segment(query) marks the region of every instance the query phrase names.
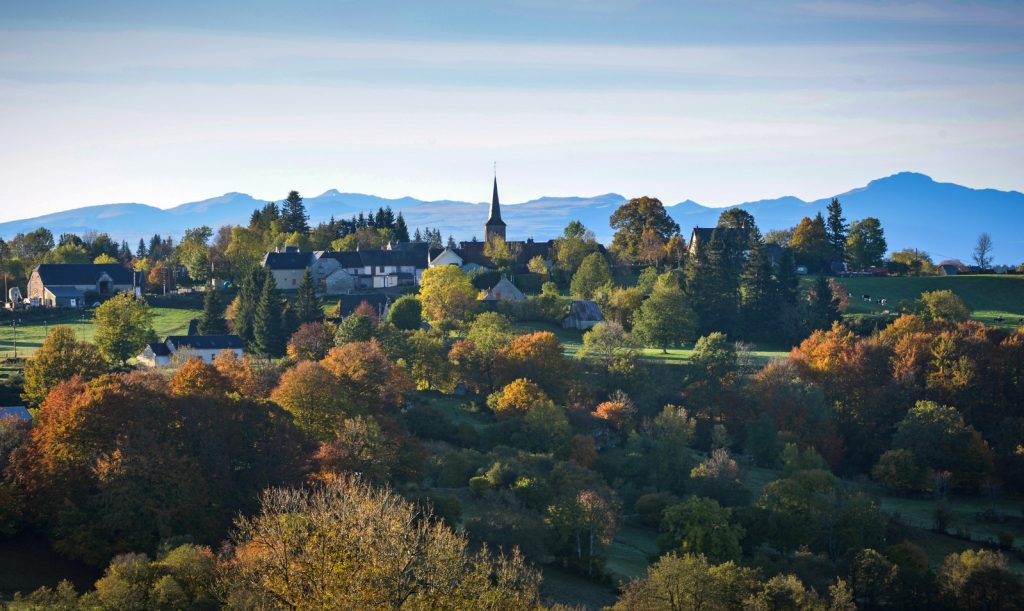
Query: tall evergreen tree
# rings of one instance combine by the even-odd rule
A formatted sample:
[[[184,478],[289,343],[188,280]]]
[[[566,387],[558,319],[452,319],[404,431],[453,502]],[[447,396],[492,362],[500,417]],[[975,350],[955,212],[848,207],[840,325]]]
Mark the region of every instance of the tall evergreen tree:
[[[394,213],[390,207],[391,206],[386,206],[382,212],[382,215],[380,228],[390,229],[394,230],[396,225],[396,219]]]
[[[667,348],[692,339],[696,328],[696,316],[687,302],[683,291],[678,282],[672,275],[667,273],[658,278],[650,296],[642,303],[634,323],[634,331],[649,344],[661,348],[663,353],[667,352]]]
[[[846,220],[843,216],[842,206],[838,198],[833,198],[827,207],[828,216],[826,223],[826,230],[829,241],[833,249],[833,261],[844,261],[849,226],[846,224]]]
[[[417,227],[414,233],[413,240],[413,241],[418,242],[423,241],[423,237],[419,228]]]
[[[819,275],[809,290],[807,296],[807,304],[805,320],[805,332],[809,333],[815,330],[831,328],[833,322],[840,320],[841,316],[834,299],[833,293],[827,278],[823,275]]]
[[[136,257],[143,258],[147,256],[148,252],[146,248],[146,244],[144,239],[140,237],[139,241],[138,246],[136,250]]]
[[[262,288],[253,318],[253,343],[256,352],[274,357],[281,356],[284,352],[287,339],[283,323],[283,304],[274,279],[268,272],[262,284]]]
[[[316,292],[316,287],[311,273],[308,269],[304,274],[297,291],[297,296],[294,310],[296,318],[299,324],[320,321],[323,319],[323,312],[318,303]]]
[[[297,233],[305,234],[309,232],[308,218],[302,198],[298,192],[293,190],[289,194],[283,204],[281,217],[283,221],[283,228],[285,232],[290,233],[299,232]]]
[[[734,244],[724,238],[727,232],[716,229],[706,244],[697,249],[697,256],[693,257],[687,269],[687,284],[693,308],[697,315],[700,332],[702,336],[712,332],[719,331],[730,335],[734,333],[738,317],[739,301],[739,280],[740,270],[737,266],[738,259]]]
[[[395,239],[399,242],[409,242],[410,238],[408,228],[401,212],[399,212],[395,222],[394,233]]]
[[[232,327],[235,334],[242,338],[251,349],[255,345],[254,326],[255,313],[262,291],[264,281],[269,272],[260,268],[255,268],[242,280],[238,296],[238,303],[232,323]]]
[[[216,289],[206,290],[203,312],[199,322],[198,328],[200,335],[222,335],[227,334],[228,330],[227,321],[225,315],[225,306],[219,292]]]
[[[781,306],[780,293],[777,289],[773,274],[772,264],[768,258],[764,242],[756,227],[747,238],[751,248],[740,279],[741,312],[741,325],[744,337],[763,339],[772,331],[774,320]]]

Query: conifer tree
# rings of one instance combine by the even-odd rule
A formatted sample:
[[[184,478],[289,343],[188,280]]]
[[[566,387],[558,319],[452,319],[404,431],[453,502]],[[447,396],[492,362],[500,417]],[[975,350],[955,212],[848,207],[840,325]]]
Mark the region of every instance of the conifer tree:
[[[253,318],[253,341],[255,352],[275,357],[283,355],[287,339],[286,331],[283,327],[283,303],[278,293],[276,283],[272,275],[268,272],[262,284],[262,288]]]
[[[805,332],[809,333],[815,330],[831,328],[833,322],[840,320],[841,315],[834,300],[834,295],[825,275],[819,275],[814,283],[810,288],[807,295],[807,305],[805,321]]]
[[[311,273],[308,269],[304,274],[297,291],[297,296],[294,310],[295,316],[299,324],[321,321],[323,318],[323,312],[319,305],[316,293],[316,287]]]
[[[759,232],[755,228],[748,238],[751,248],[740,279],[741,315],[741,326],[746,337],[764,338],[771,330],[773,320],[779,310],[779,292],[774,283],[772,265],[768,258],[763,240]]]
[[[423,238],[421,232],[419,228],[416,228],[415,233],[414,231],[413,241],[418,242],[423,241]]]
[[[686,301],[684,293],[677,280],[670,274],[664,274],[659,277],[649,298],[644,301],[637,315],[633,330],[648,343],[661,348],[663,353],[672,345],[676,345],[692,338],[696,328],[696,317],[692,309]]]
[[[699,248],[697,255],[687,269],[687,284],[693,308],[697,315],[700,336],[716,331],[732,335],[735,329],[738,316],[739,298],[739,270],[736,265],[738,258],[734,247],[723,238],[724,231],[716,229],[707,243]]]
[[[395,223],[394,233],[395,239],[399,242],[409,242],[410,238],[408,228],[401,212],[399,212]]]
[[[136,257],[143,258],[147,256],[148,252],[146,248],[146,244],[144,239],[140,237],[136,253]]]
[[[293,190],[289,194],[287,198],[283,203],[281,216],[283,223],[283,230],[287,233],[296,233],[307,234],[309,231],[308,218],[302,198],[298,192]]]
[[[227,334],[228,330],[225,314],[225,307],[218,291],[214,289],[206,290],[203,312],[199,322],[198,330],[201,335],[222,335]]]
[[[254,326],[255,313],[262,291],[264,281],[269,272],[259,268],[252,270],[246,278],[242,281],[238,297],[238,305],[232,323],[233,331],[251,348],[255,345]]]
[[[833,248],[833,261],[844,261],[849,227],[846,223],[846,219],[842,215],[843,213],[841,204],[838,198],[833,198],[827,207],[828,216],[826,224],[826,230],[829,241]]]

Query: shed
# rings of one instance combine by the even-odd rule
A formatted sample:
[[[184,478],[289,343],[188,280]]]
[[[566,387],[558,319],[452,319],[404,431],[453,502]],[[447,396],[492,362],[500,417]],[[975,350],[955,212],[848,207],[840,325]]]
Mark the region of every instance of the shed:
[[[506,277],[502,277],[500,281],[493,287],[485,292],[486,293],[480,298],[484,301],[499,302],[520,302],[526,300],[526,296]]]
[[[588,330],[592,328],[597,324],[604,321],[603,316],[597,303],[592,300],[573,300],[570,306],[569,315],[564,319],[562,324],[563,328],[571,328],[581,330]]]

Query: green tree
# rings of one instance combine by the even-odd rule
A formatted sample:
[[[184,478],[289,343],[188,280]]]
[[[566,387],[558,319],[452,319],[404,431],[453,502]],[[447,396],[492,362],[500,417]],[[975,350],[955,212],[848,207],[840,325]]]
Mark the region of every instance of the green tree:
[[[819,275],[807,292],[807,305],[805,311],[805,319],[804,324],[806,331],[823,330],[831,328],[834,323],[841,320],[841,314],[830,284],[827,278],[823,275]]]
[[[621,596],[613,609],[620,611],[648,610],[653,611],[730,611],[746,608],[746,601],[759,585],[755,570],[738,566],[732,561],[717,565],[711,564],[704,555],[689,554],[679,555],[673,553],[665,555],[647,568],[646,575],[625,585]]]
[[[659,277],[651,294],[640,307],[639,315],[634,322],[634,331],[649,344],[660,347],[663,353],[667,353],[667,348],[671,345],[678,345],[687,340],[691,339],[696,329],[696,316],[686,299],[677,279],[672,274],[665,274]]]
[[[881,265],[887,248],[887,244],[884,235],[884,231],[879,220],[873,216],[851,223],[846,245],[846,260],[854,269],[861,270]]]
[[[302,198],[298,192],[293,190],[282,204],[281,211],[282,231],[285,233],[298,233],[305,234],[309,233],[308,217]]]
[[[967,550],[961,553],[950,554],[941,565],[937,577],[940,593],[956,604],[957,608],[970,611],[1019,609],[1021,600],[1024,600],[1024,581],[1010,570],[1005,555],[986,550]]]
[[[217,289],[208,289],[205,294],[203,312],[199,320],[198,330],[201,335],[223,335],[228,333],[228,327],[225,315],[225,307]]]
[[[781,292],[773,276],[773,267],[767,255],[764,243],[759,233],[754,229],[748,239],[750,246],[749,255],[743,269],[740,280],[740,322],[744,337],[760,339],[770,337],[782,307]]]
[[[296,319],[299,324],[315,322],[319,322],[323,320],[323,311],[319,303],[317,296],[315,283],[311,272],[307,268],[298,287],[294,310]]]
[[[94,341],[100,351],[108,360],[123,364],[130,358],[136,356],[149,342],[156,341],[152,326],[153,314],[148,304],[129,293],[120,293],[106,301],[96,310],[94,318]]]
[[[73,330],[66,326],[55,326],[51,330],[36,353],[25,365],[23,398],[31,405],[40,405],[51,389],[60,383],[80,375],[87,380],[95,378],[106,371],[106,363],[103,356],[95,346],[87,342],[77,340]]]
[[[255,341],[254,330],[254,322],[256,309],[263,289],[263,285],[269,275],[264,269],[256,267],[250,270],[241,283],[239,292],[235,301],[234,315],[231,322],[233,332],[245,341],[248,346],[252,347]]]
[[[641,259],[645,230],[656,238],[660,244],[664,244],[673,236],[679,233],[680,227],[671,217],[658,199],[645,196],[632,199],[619,207],[611,216],[610,223],[615,232],[611,249],[617,254],[627,260],[634,261]]]
[[[287,337],[283,322],[284,306],[281,298],[278,293],[274,278],[268,272],[263,282],[261,291],[253,317],[253,344],[254,352],[277,357],[283,355],[286,347]]]
[[[963,300],[951,290],[946,289],[921,293],[918,303],[926,320],[943,320],[951,322],[961,322],[967,320],[973,313]]]
[[[390,307],[388,313],[388,321],[400,330],[416,331],[422,326],[422,305],[418,299],[413,295],[404,295],[396,300]]]
[[[570,289],[572,296],[578,299],[591,299],[598,288],[612,282],[611,271],[605,258],[600,252],[594,252],[584,258],[578,269],[572,278]]]
[[[902,449],[895,449],[884,452],[872,470],[872,476],[887,488],[902,494],[926,491],[930,482],[930,472],[926,465],[921,463],[910,450]]]
[[[842,206],[838,198],[834,197],[828,205],[827,210],[828,214],[826,224],[826,229],[828,240],[832,246],[833,252],[833,261],[845,261],[845,251],[849,227],[843,215]]]
[[[555,254],[555,259],[560,270],[569,275],[574,274],[584,259],[590,254],[600,249],[593,232],[589,230],[579,221],[571,221],[563,231],[563,235],[555,240],[553,247]]]
[[[705,555],[712,561],[721,561],[738,560],[741,553],[740,543],[745,533],[743,527],[731,523],[731,509],[720,506],[716,500],[692,496],[688,501],[668,507],[663,514],[659,542],[663,551],[676,551],[680,553],[693,553]]]
[[[456,266],[450,265],[431,267],[424,271],[421,281],[419,296],[425,317],[433,323],[441,323],[445,325],[453,325],[464,321],[475,305],[476,292],[468,276]]]
[[[738,250],[741,246],[725,228],[716,228],[708,242],[699,247],[695,256],[691,258],[686,270],[687,289],[692,305],[697,317],[699,333],[704,334],[717,331],[727,333],[734,333],[737,321],[740,301],[739,276],[741,271],[742,251]]]
[[[374,337],[376,329],[376,325],[371,317],[360,313],[353,312],[339,323],[335,334],[335,345],[340,346],[348,343],[357,342],[368,342]]]

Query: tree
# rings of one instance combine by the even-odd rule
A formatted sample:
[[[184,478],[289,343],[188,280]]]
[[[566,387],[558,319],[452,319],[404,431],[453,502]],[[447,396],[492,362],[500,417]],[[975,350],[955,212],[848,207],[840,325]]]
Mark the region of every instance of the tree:
[[[805,330],[810,331],[829,328],[841,319],[841,315],[831,286],[826,276],[820,274],[807,292],[807,305],[805,313]]]
[[[595,360],[605,372],[606,380],[614,368],[632,362],[637,356],[637,345],[633,337],[624,330],[622,326],[614,322],[600,322],[583,335],[583,342],[581,348],[577,351],[576,358],[583,360]]]
[[[849,235],[847,239],[846,250],[847,261],[854,269],[861,270],[881,265],[887,249],[887,244],[884,236],[884,232],[878,219],[872,216],[852,223],[849,229]]]
[[[705,555],[712,561],[738,560],[741,553],[740,543],[745,533],[743,527],[731,523],[732,511],[710,498],[692,497],[686,501],[667,508],[663,515],[660,529],[663,535],[658,540],[663,551],[676,551],[680,553],[693,553]]]
[[[828,273],[833,251],[822,215],[818,213],[814,219],[804,217],[797,226],[789,245],[793,250],[798,264],[807,266],[809,270],[821,273]]]
[[[922,293],[919,302],[924,318],[928,320],[956,322],[963,322],[971,316],[972,311],[960,297],[950,290],[946,289]]]
[[[456,266],[446,265],[429,268],[423,272],[420,286],[419,299],[422,305],[424,316],[433,323],[439,323],[451,325],[464,321],[476,303],[476,292],[468,276]]]
[[[496,559],[484,548],[472,553],[466,536],[452,532],[422,506],[412,504],[386,488],[380,490],[349,476],[340,476],[317,488],[273,489],[262,495],[260,512],[250,518],[239,518],[232,539],[232,550],[226,564],[225,580],[232,595],[257,607],[380,609],[414,608],[429,609],[474,607],[491,608],[540,609],[539,573],[528,567],[516,548]]]
[[[314,439],[320,441],[325,441],[333,437],[335,431],[343,419],[355,414],[348,408],[337,377],[325,367],[316,361],[302,361],[295,366],[285,371],[270,398],[293,416],[296,425]]]
[[[320,306],[317,298],[315,282],[311,273],[307,268],[304,274],[297,290],[296,300],[294,310],[296,318],[299,324],[317,322],[323,320],[323,311]]]
[[[1002,554],[986,550],[969,550],[959,553],[950,554],[943,562],[938,572],[937,579],[940,593],[956,604],[957,608],[973,611],[990,610],[1006,610],[1019,609],[1020,602],[1024,597],[1024,584],[1019,576],[1010,571],[1006,558]]]
[[[549,272],[548,265],[544,258],[540,255],[536,255],[529,260],[527,264],[527,269],[532,273],[547,277]]]
[[[959,484],[975,485],[992,469],[991,452],[979,433],[966,423],[960,413],[953,407],[938,404],[932,401],[918,401],[897,426],[892,444],[894,448],[907,450],[925,465],[936,471],[950,470]]]
[[[399,329],[403,330],[414,331],[420,329],[422,325],[422,303],[413,295],[404,295],[391,304],[388,313],[388,321]]]
[[[31,405],[40,405],[51,389],[60,383],[76,376],[89,380],[99,376],[106,371],[106,363],[101,353],[94,345],[77,339],[72,329],[66,326],[55,326],[51,330],[36,353],[26,364],[24,372],[24,387],[23,398]]]
[[[641,305],[639,315],[634,322],[634,331],[649,344],[660,347],[663,353],[667,353],[667,348],[671,345],[677,345],[691,338],[696,330],[696,315],[687,302],[678,281],[670,274],[665,274],[659,278],[650,296]]]
[[[991,266],[992,258],[991,253],[993,249],[993,243],[991,237],[987,232],[983,232],[978,237],[975,248],[973,252],[973,257],[975,262],[982,271],[987,270]]]
[[[300,361],[318,361],[324,358],[329,350],[335,345],[335,330],[332,324],[319,322],[303,323],[290,337],[287,347],[287,356]]]
[[[698,333],[705,334],[716,331],[734,333],[739,311],[740,299],[739,282],[743,264],[743,245],[735,237],[735,232],[725,227],[714,229],[709,240],[698,248],[696,256],[691,258],[686,270],[687,290],[698,321]]]
[[[611,249],[626,260],[635,261],[640,259],[644,231],[649,230],[649,240],[653,238],[663,245],[673,236],[679,233],[680,227],[669,215],[662,204],[658,199],[645,196],[632,199],[619,207],[612,215],[609,222],[615,232]]]
[[[592,231],[588,230],[580,221],[572,221],[564,228],[562,236],[554,240],[553,248],[558,268],[568,275],[574,274],[586,256],[599,250],[599,246]]]
[[[253,348],[256,353],[277,356],[283,355],[286,347],[287,336],[283,324],[283,303],[278,293],[276,283],[272,275],[268,272],[265,277],[253,317]]]
[[[234,303],[234,313],[231,320],[232,330],[251,348],[255,345],[254,322],[256,310],[262,293],[264,283],[269,275],[266,271],[260,268],[253,268],[241,281],[240,289]]]
[[[221,299],[219,291],[215,289],[210,289],[205,292],[203,312],[199,321],[198,330],[201,335],[223,335],[228,333],[228,327],[225,315],[225,307]]]
[[[293,190],[289,194],[285,201],[283,202],[281,211],[282,229],[283,233],[296,233],[307,234],[309,231],[308,218],[302,198],[298,192]]]
[[[355,414],[362,414],[394,411],[404,400],[405,393],[414,388],[404,369],[388,359],[380,345],[375,339],[365,343],[351,343],[331,349],[321,364],[338,378],[344,399]]]
[[[644,577],[636,579],[625,585],[623,592],[613,609],[620,611],[630,611],[641,609],[656,611],[729,611],[746,608],[745,603],[758,586],[755,570],[738,566],[732,561],[717,565],[711,564],[703,555],[687,554],[681,556],[673,553],[665,555],[649,566]]]
[[[519,416],[525,415],[529,410],[538,405],[551,401],[539,386],[527,379],[521,378],[515,380],[510,383],[488,400],[495,414],[500,417]]]
[[[410,237],[407,225],[401,212],[399,212],[395,222],[394,233],[395,241],[402,243],[410,242]]]
[[[832,246],[833,252],[833,261],[842,261],[846,260],[845,253],[849,228],[843,215],[842,206],[838,198],[833,197],[827,208],[828,214],[826,224],[826,229],[828,240]]]
[[[884,486],[899,493],[905,494],[926,491],[930,483],[930,471],[926,465],[919,461],[912,451],[904,449],[895,449],[884,452],[872,470],[872,476]]]
[[[526,378],[536,383],[553,397],[560,397],[571,378],[568,361],[564,355],[564,347],[553,332],[546,331],[536,331],[531,333],[516,335],[500,349],[500,360],[499,365],[503,379]]]
[[[109,360],[123,364],[130,358],[139,354],[146,344],[155,340],[155,334],[152,328],[153,314],[148,304],[130,293],[120,293],[106,301],[96,309],[94,317],[94,341],[102,354]]]
[[[548,508],[548,522],[555,531],[557,539],[555,543],[556,552],[588,575],[592,575],[603,565],[603,548],[613,542],[616,525],[615,520],[615,504],[613,499],[595,490],[588,488],[564,495]]]
[[[484,254],[498,270],[508,273],[515,261],[516,257],[507,243],[502,237],[497,235],[490,238],[484,247]]]
[[[755,230],[749,238],[750,250],[740,278],[740,325],[744,337],[762,339],[771,337],[777,333],[776,327],[784,307],[781,290],[775,278],[773,266],[767,255],[765,245],[759,233]]]
[[[604,256],[599,252],[594,252],[584,258],[578,269],[572,278],[570,290],[574,298],[581,299],[588,299],[592,298],[597,289],[612,282],[611,271]]]

